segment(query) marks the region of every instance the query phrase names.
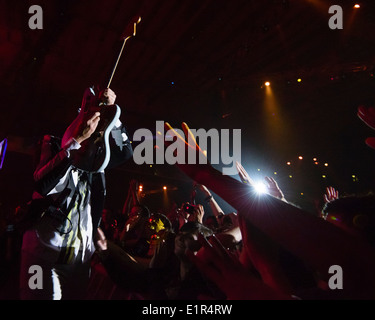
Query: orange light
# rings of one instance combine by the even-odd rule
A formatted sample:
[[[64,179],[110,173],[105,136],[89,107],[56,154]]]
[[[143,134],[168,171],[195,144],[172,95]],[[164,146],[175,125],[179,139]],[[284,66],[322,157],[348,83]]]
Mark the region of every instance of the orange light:
[[[270,82],[268,81],[263,84],[268,87],[269,85],[270,87]]]
[[[290,167],[291,163],[292,162],[287,162],[287,166],[288,164]]]
[[[163,190],[167,190],[167,187],[165,186],[163,186]]]
[[[357,9],[361,7],[360,6],[359,4],[355,4],[354,7],[355,8]]]
[[[300,161],[301,160],[304,158],[301,156],[298,157]]]
[[[324,166],[328,167],[328,163],[325,163]]]

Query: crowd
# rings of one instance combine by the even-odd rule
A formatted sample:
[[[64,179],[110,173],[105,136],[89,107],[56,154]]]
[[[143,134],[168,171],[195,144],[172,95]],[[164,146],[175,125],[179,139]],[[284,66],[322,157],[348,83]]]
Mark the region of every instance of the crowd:
[[[329,186],[322,198],[324,202],[320,215],[308,213],[288,202],[274,178],[265,177],[267,193],[260,195],[251,188],[252,180],[241,165],[236,163],[241,182],[222,175],[209,166],[210,174],[198,171],[198,179],[216,186],[216,182],[209,182],[212,177],[226,182],[217,191],[223,190],[225,195],[231,191],[224,185],[230,183],[238,189],[236,195],[230,194],[227,199],[234,199],[230,203],[241,209],[236,212],[223,212],[210,191],[205,185],[196,183],[193,192],[200,192],[211,209],[212,215],[205,215],[203,204],[192,204],[187,201],[167,214],[153,213],[139,202],[138,187],[136,180],[130,182],[128,196],[121,214],[111,216],[106,210],[100,227],[94,264],[103,265],[110,278],[126,292],[131,292],[139,299],[233,299],[237,300],[332,299],[373,299],[372,275],[373,259],[375,195],[371,193],[364,195],[347,195],[339,197],[339,191]],[[331,274],[330,266],[339,266],[344,274]]]
[[[110,279],[132,297],[155,300],[197,300],[201,299],[236,300],[295,300],[328,299],[341,300],[362,299],[371,300],[375,298],[375,194],[342,196],[335,188],[329,186],[323,196],[324,205],[318,215],[307,212],[287,200],[274,178],[265,177],[267,193],[260,195],[255,191],[252,179],[241,165],[237,163],[239,180],[223,174],[208,164],[177,164],[180,170],[195,182],[192,194],[200,193],[212,214],[205,214],[203,203],[195,203],[195,197],[187,196],[187,200],[166,214],[160,213],[144,205],[139,197],[139,183],[135,178],[130,181],[127,195],[121,213],[115,213],[105,208],[101,210],[102,216],[93,240],[95,245],[89,264],[91,268],[102,266]],[[375,113],[361,107],[358,115],[370,128],[375,128]],[[223,212],[215,198],[214,194],[235,208],[235,212]],[[4,255],[9,263],[15,263],[10,250],[18,245],[8,242]],[[179,141],[184,147],[197,149],[197,156],[205,156],[199,145],[191,145],[179,137]],[[82,249],[83,237],[78,229],[76,238],[80,241],[76,256],[78,260],[82,259]],[[187,137],[190,130],[184,122],[182,127]],[[69,258],[74,257],[75,251],[71,251]],[[173,129],[166,122],[166,129]],[[84,300],[87,292],[79,297]]]

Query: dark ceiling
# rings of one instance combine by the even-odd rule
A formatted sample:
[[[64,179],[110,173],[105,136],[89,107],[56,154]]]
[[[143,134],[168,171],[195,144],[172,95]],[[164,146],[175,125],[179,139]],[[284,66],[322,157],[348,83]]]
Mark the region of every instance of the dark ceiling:
[[[295,161],[300,153],[306,160],[316,156],[323,162],[329,162],[337,177],[342,178],[346,174],[351,181],[353,172],[371,184],[373,177],[369,163],[375,160],[375,150],[370,150],[364,143],[364,139],[373,133],[355,116],[358,105],[374,105],[375,91],[374,65],[375,61],[375,4],[373,0],[361,1],[361,9],[353,9],[354,1],[293,0],[159,0],[30,1],[2,0],[0,12],[0,75],[2,98],[0,125],[0,139],[8,136],[10,151],[28,153],[29,144],[45,133],[61,135],[75,116],[85,88],[93,84],[106,85],[122,44],[121,37],[134,17],[142,17],[135,36],[128,41],[111,85],[117,96],[117,102],[122,109],[121,119],[127,126],[131,134],[138,128],[146,127],[155,130],[155,120],[165,120],[178,128],[183,120],[193,128],[242,129],[242,159],[246,168],[265,167],[272,171],[281,169],[287,161]],[[328,8],[334,4],[343,6],[344,30],[330,30]],[[32,15],[27,12],[31,5],[40,5],[43,10],[43,30],[31,30],[27,24]],[[270,81],[273,95],[273,111],[267,109],[266,89],[261,87],[265,80]]]

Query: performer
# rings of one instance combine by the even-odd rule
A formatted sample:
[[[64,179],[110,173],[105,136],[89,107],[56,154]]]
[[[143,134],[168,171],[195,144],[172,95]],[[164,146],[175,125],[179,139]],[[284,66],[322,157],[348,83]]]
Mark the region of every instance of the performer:
[[[90,138],[95,131],[100,120],[100,112],[95,112],[88,120],[84,121],[65,144],[61,146],[61,139],[48,135],[44,136],[41,146],[40,160],[34,173],[35,189],[31,201],[47,203],[47,208],[30,229],[25,232],[23,238],[20,274],[20,299],[84,299],[90,271],[90,260],[95,250],[94,240],[100,221],[105,199],[105,177],[104,172],[92,172],[81,170],[75,166],[74,158],[84,141]],[[106,169],[122,164],[132,157],[133,151],[126,130],[121,121],[117,120],[109,135],[110,152],[110,160]],[[115,104],[116,94],[110,89],[104,89],[99,96],[100,100],[107,105]]]

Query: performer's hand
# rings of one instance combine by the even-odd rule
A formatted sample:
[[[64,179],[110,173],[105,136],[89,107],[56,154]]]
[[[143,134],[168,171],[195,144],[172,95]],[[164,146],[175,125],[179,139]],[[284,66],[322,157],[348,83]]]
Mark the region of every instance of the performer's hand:
[[[107,88],[103,90],[99,93],[99,99],[104,103],[108,105],[112,105],[114,104],[116,99],[116,95],[113,90],[109,89],[111,88]]]
[[[85,125],[81,133],[82,134],[77,135],[75,138],[76,141],[81,144],[84,141],[89,138],[96,129],[98,124],[100,120],[100,114],[101,113],[97,112],[86,122],[86,127]]]

